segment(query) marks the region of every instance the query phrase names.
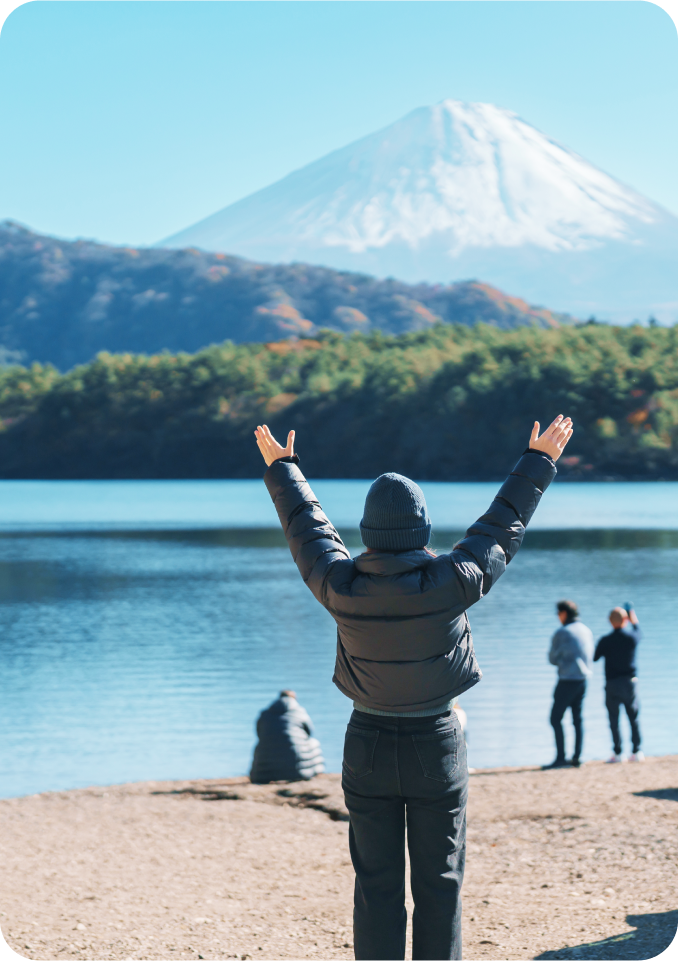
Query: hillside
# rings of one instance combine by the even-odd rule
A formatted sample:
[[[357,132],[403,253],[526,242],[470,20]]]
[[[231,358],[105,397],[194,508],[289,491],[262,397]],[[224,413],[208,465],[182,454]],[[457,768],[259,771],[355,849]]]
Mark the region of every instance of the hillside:
[[[398,336],[326,333],[293,341],[214,346],[194,354],[141,356],[105,354],[65,375],[38,365],[0,370],[0,478],[102,478],[259,477],[263,465],[253,438],[253,427],[265,421],[282,437],[294,426],[305,472],[311,477],[372,477],[391,469],[425,480],[486,480],[505,477],[524,447],[534,418],[544,425],[559,412],[572,415],[576,433],[559,465],[560,476],[582,478],[678,479],[678,328],[613,328],[599,325],[502,331],[486,325],[471,327],[439,324],[425,331]]]
[[[434,282],[477,276],[501,289],[516,290],[528,300],[579,316],[594,315],[623,324],[653,314],[663,323],[678,322],[678,218],[511,112],[492,104],[449,101],[417,109],[390,125],[319,159],[164,240],[164,246],[192,246],[262,260],[280,262],[300,261],[414,281]]]
[[[313,335],[322,327],[344,332],[380,330],[393,334],[429,328],[438,321],[470,325],[480,321],[504,328],[526,325],[552,327],[571,319],[528,304],[480,282],[468,282],[449,285],[415,285],[299,264],[285,266],[256,263],[225,255],[186,250],[116,248],[87,241],[68,242],[37,234],[7,221],[0,226],[0,361],[49,362],[63,370],[90,360],[100,351],[154,353],[163,350],[192,352],[227,339],[237,343]]]

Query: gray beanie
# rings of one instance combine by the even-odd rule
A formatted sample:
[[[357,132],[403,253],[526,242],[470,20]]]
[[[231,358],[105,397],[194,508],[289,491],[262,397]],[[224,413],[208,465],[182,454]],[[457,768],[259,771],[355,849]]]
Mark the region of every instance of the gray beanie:
[[[363,517],[360,523],[361,538],[365,547],[386,551],[412,550],[424,548],[430,540],[431,526],[423,492],[416,483],[398,473],[386,473],[378,477],[369,489],[366,499]]]

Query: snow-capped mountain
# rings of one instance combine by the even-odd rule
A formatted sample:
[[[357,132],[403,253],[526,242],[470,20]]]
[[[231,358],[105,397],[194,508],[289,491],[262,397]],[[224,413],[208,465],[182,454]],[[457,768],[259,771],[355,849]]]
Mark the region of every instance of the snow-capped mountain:
[[[678,219],[532,127],[513,113],[490,104],[470,104],[449,100],[435,106],[417,109],[389,127],[330,154],[162,242],[162,246],[191,246],[274,262],[303,261],[413,281],[447,282],[476,277],[556,309],[628,321],[652,313],[663,321],[678,321]]]

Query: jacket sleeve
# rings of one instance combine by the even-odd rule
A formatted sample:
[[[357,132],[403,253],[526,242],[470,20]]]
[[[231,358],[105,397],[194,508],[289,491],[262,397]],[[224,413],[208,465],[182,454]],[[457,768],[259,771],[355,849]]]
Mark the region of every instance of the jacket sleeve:
[[[330,570],[337,561],[349,559],[350,555],[340,536],[325,514],[298,466],[290,461],[277,460],[272,463],[264,475],[264,480],[275,507],[294,560],[304,581],[317,599],[325,605],[325,581]]]
[[[560,638],[559,636],[560,632],[556,631],[552,638],[549,654],[549,662],[553,665],[558,665],[560,660],[560,647],[559,642]]]
[[[600,658],[605,656],[605,645],[606,637],[603,637],[598,641],[593,658],[593,662],[597,662]]]
[[[486,594],[501,575],[520,547],[528,524],[544,492],[556,475],[555,464],[549,456],[538,451],[529,450],[524,453],[507,479],[501,487],[490,507],[468,530],[464,538],[456,545],[451,557],[466,593],[469,606]]]

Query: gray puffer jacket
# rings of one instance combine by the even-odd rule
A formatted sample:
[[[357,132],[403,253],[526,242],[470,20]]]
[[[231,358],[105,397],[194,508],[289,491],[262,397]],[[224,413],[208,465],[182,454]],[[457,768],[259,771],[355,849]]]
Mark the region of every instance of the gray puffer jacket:
[[[257,733],[259,740],[255,748],[250,778],[253,783],[268,783],[281,780],[293,781],[307,780],[324,771],[324,763],[319,741],[312,737],[313,729],[309,715],[295,698],[282,695],[258,716]]]
[[[369,552],[352,559],[341,538],[324,513],[298,466],[288,458],[274,462],[263,477],[275,506],[293,557],[306,584],[337,622],[338,636],[334,683],[348,697],[371,709],[397,712],[418,711],[441,705],[475,685],[482,676],[476,659],[466,610],[489,591],[520,547],[526,527],[543,493],[557,473],[552,458],[537,451],[527,451],[503,484],[488,511],[473,524],[451,553],[433,556],[423,549],[397,553]]]

